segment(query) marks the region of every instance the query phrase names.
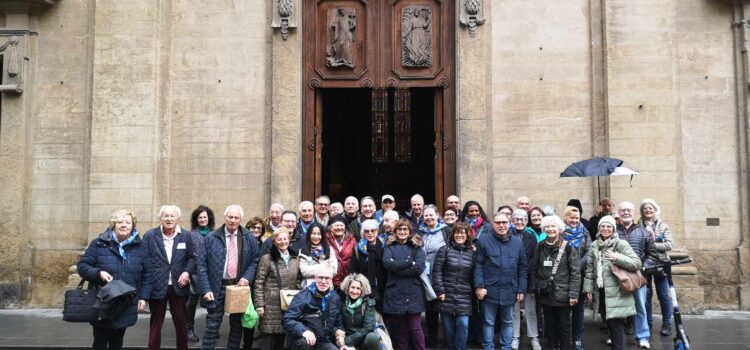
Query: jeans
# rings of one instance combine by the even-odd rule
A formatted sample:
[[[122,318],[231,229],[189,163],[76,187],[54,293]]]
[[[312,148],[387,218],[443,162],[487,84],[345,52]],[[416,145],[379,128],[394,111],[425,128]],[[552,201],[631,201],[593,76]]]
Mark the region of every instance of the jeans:
[[[530,338],[538,338],[538,330],[536,304],[535,300],[529,293],[524,299],[525,317],[527,329],[527,336]],[[521,303],[517,302],[514,308],[513,331],[513,338],[520,338],[521,326],[521,319],[520,315]]]
[[[484,318],[482,348],[485,350],[494,350],[495,325],[498,314],[501,322],[500,329],[500,339],[501,349],[505,350],[510,348],[513,336],[513,316],[514,304],[506,305],[500,305],[488,302],[481,302],[482,313]]]
[[[635,335],[637,340],[645,339],[650,341],[650,332],[649,327],[647,322],[646,311],[646,299],[647,289],[645,285],[637,290],[633,294],[636,311],[634,327]]]
[[[645,304],[646,308],[648,324],[653,324],[653,305],[652,307],[653,292],[652,279],[655,286],[660,305],[662,317],[662,324],[666,326],[671,326],[672,322],[672,305],[669,288],[669,280],[665,273],[656,273],[651,275],[647,275],[647,295]]]
[[[567,306],[559,306],[543,305],[542,307],[545,319],[548,327],[545,331],[545,335],[549,342],[549,345],[553,348],[558,348],[562,350],[568,350],[572,348],[571,343],[571,308]]]
[[[582,341],[583,336],[584,332],[584,314],[586,302],[586,298],[584,293],[579,293],[579,298],[577,304],[571,307],[572,313],[572,337],[573,341]]]
[[[445,348],[452,350],[465,350],[466,348],[468,335],[469,317],[468,315],[454,315],[448,312],[442,312],[441,315],[443,322],[444,344]]]

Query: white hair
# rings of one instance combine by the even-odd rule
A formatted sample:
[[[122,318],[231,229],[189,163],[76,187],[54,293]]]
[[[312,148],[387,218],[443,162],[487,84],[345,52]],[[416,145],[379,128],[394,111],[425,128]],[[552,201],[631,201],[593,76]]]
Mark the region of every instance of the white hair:
[[[523,220],[528,220],[528,213],[523,209],[515,209],[512,213],[511,218],[515,218],[519,217],[525,219]]]
[[[379,225],[377,221],[372,219],[369,219],[364,221],[361,225],[361,229],[360,233],[363,234],[365,230],[370,230],[375,229],[376,231],[379,227]]]
[[[544,227],[551,225],[557,226],[560,232],[563,232],[565,229],[565,224],[561,218],[559,216],[555,215],[551,215],[547,216],[543,216],[541,223],[541,228],[544,229]]]
[[[317,264],[313,269],[315,278],[316,277],[323,277],[321,276],[329,277],[333,277],[333,273],[329,267],[325,264]]]
[[[627,201],[623,201],[618,204],[618,211],[622,209],[624,209],[624,207],[630,207],[631,209],[635,209],[635,207],[634,203]]]
[[[158,217],[161,218],[164,212],[169,211],[174,211],[179,219],[181,216],[181,211],[179,207],[175,205],[162,205],[159,210],[158,213]]]
[[[244,211],[240,205],[235,204],[231,204],[226,207],[224,211],[224,216],[225,218],[230,210],[235,210],[239,211],[240,215],[240,219],[244,217]]]
[[[424,198],[420,194],[416,194],[411,197],[410,202],[412,203],[416,201],[418,201],[424,204]]]
[[[394,210],[388,210],[383,214],[383,218],[387,218],[386,217],[393,219],[395,221],[399,220],[399,213]]]
[[[270,212],[270,210],[275,208],[279,209],[283,212],[285,210],[282,204],[278,203],[274,203],[270,205],[269,210]]]
[[[529,197],[526,196],[522,196],[517,198],[516,203],[520,202],[522,200],[526,200],[526,201],[530,202],[530,201]]]
[[[313,203],[309,201],[303,201],[299,204],[298,209],[298,211],[301,211],[303,206],[307,206],[314,207]]]

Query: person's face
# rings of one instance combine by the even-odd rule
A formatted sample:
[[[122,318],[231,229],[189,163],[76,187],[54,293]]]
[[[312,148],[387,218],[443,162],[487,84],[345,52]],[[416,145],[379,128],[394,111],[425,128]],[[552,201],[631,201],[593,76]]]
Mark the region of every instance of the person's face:
[[[535,210],[530,213],[530,215],[531,221],[534,226],[538,227],[541,223],[543,216],[544,216],[543,213],[542,213],[537,210]]]
[[[621,222],[625,225],[630,225],[633,221],[633,212],[634,210],[633,206],[626,205],[621,207],[618,211],[619,217]]]
[[[291,232],[293,232],[296,226],[297,220],[296,216],[292,214],[285,214],[284,216],[283,214],[281,225]]]
[[[447,200],[447,208],[449,208],[455,211],[458,211],[460,206],[460,200],[458,197],[454,196],[450,196]]]
[[[326,199],[322,198],[317,201],[316,200],[315,208],[316,212],[321,216],[325,216],[328,213],[330,205],[330,201]]]
[[[233,208],[228,210],[225,216],[225,228],[231,233],[235,232],[239,226],[242,218],[238,209]]]
[[[655,208],[650,204],[645,204],[643,207],[643,216],[644,216],[646,220],[650,221],[654,219],[656,212],[655,213]]]
[[[530,200],[524,198],[517,201],[517,208],[522,209],[527,211],[530,210],[531,206]]]
[[[512,219],[512,223],[514,227],[517,231],[523,231],[525,228],[527,223],[527,219],[522,217],[516,217]]]
[[[176,210],[171,209],[167,209],[162,212],[160,219],[160,223],[164,230],[171,231],[175,229],[179,220]]]
[[[348,291],[348,295],[351,300],[357,300],[362,294],[362,287],[359,281],[352,281],[349,286]]]
[[[366,218],[372,218],[376,210],[374,201],[370,200],[366,200],[362,202],[361,211],[362,216]]]
[[[560,228],[556,225],[548,225],[544,227],[543,228],[543,229],[550,241],[555,241],[560,233]]]
[[[289,234],[287,233],[281,233],[277,235],[277,236],[273,241],[274,246],[280,251],[285,251],[288,249],[289,245]]]
[[[356,200],[354,199],[347,199],[344,204],[344,212],[350,215],[354,215],[358,210],[358,204]]]
[[[200,227],[204,227],[208,226],[209,220],[208,215],[206,211],[203,211],[198,215],[197,220],[198,224]]]
[[[465,244],[468,238],[468,233],[464,230],[459,230],[455,232],[454,236],[454,240],[457,244],[461,245]]]
[[[400,242],[404,242],[409,238],[410,234],[410,230],[408,226],[404,225],[401,226],[397,227],[396,226],[395,233],[397,238]]]
[[[312,205],[308,203],[309,204],[304,204],[300,206],[300,210],[299,212],[301,219],[305,222],[309,222],[313,220],[314,210],[313,212],[313,207]]]
[[[570,214],[565,217],[565,222],[567,226],[573,228],[578,227],[578,226],[580,222],[580,214],[575,212],[571,212]]]
[[[496,235],[503,236],[507,235],[509,226],[509,216],[499,214],[494,217],[493,222],[493,227],[495,231]]]
[[[395,207],[395,202],[389,199],[386,200],[381,203],[381,204],[383,211],[384,212],[389,210],[393,210]]]
[[[502,209],[498,212],[507,216],[507,217],[511,217],[512,212],[511,210],[507,208],[504,208]]]
[[[451,224],[455,223],[457,221],[457,217],[456,213],[452,210],[446,210],[443,218],[446,223]]]
[[[412,214],[418,216],[422,214],[424,205],[423,201],[417,200],[415,200],[411,202],[411,206]]]
[[[394,227],[396,222],[397,221],[392,218],[388,216],[384,216],[383,219],[383,226],[385,231],[388,232],[394,232]]]
[[[319,245],[322,240],[322,234],[319,228],[317,227],[313,227],[312,231],[309,233],[310,237],[310,242],[314,245]]]
[[[249,229],[253,236],[257,238],[258,237],[261,235],[263,227],[261,226],[263,225],[259,223],[255,223],[251,225]]]
[[[343,222],[337,221],[331,225],[331,231],[336,238],[338,238],[343,237],[343,236],[345,232],[345,225]]]
[[[342,208],[340,203],[336,205],[331,205],[330,210],[330,215],[333,216],[339,215],[343,213],[343,206]]]
[[[614,229],[609,223],[604,223],[599,226],[599,233],[604,240],[608,239],[609,238],[613,235]]]
[[[369,242],[375,242],[375,241],[377,238],[378,233],[378,229],[364,229],[363,232],[365,239]]]
[[[423,214],[424,222],[428,227],[434,227],[437,223],[437,216],[434,210],[430,209],[425,211],[424,212]]]
[[[132,231],[133,227],[132,217],[130,215],[126,215],[115,223],[115,229],[114,231],[116,235],[118,240],[120,241],[124,240],[128,238]]]
[[[604,214],[610,214],[614,213],[614,208],[615,206],[613,201],[604,201],[601,203],[602,209]]]
[[[279,207],[274,207],[269,210],[269,214],[270,220],[274,225],[278,225],[279,224],[281,219],[282,211]]]
[[[468,207],[467,217],[471,219],[475,219],[479,217],[480,216],[480,212],[479,207],[475,205],[472,205]]]
[[[315,281],[318,291],[324,293],[328,291],[332,283],[332,276],[330,275],[319,275],[315,277]]]

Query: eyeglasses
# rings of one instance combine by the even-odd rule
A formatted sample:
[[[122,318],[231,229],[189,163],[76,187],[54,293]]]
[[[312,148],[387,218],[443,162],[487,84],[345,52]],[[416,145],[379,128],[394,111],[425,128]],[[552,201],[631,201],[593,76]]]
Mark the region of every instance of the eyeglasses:
[[[526,220],[523,218],[515,218],[511,221],[516,222],[523,222]]]
[[[260,231],[261,229],[261,227],[253,226],[252,226],[247,229],[255,231]]]
[[[409,231],[411,230],[407,227],[399,227],[395,229],[397,230],[395,231]]]
[[[374,229],[366,230],[368,229],[364,230],[364,233],[368,233],[377,232],[379,231],[376,229]]]
[[[322,206],[328,206],[331,204],[327,203],[317,203],[317,205]]]
[[[454,233],[454,236],[459,236],[459,235],[463,236],[467,235],[467,233],[463,231],[458,231]]]
[[[494,221],[494,224],[501,225],[508,225],[509,223],[509,221]]]

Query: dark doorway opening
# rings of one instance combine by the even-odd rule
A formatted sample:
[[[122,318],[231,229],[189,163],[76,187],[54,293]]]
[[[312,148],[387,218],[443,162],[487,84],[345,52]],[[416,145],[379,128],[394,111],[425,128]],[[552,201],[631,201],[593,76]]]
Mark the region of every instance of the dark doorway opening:
[[[412,194],[419,193],[425,198],[425,203],[435,203],[436,178],[435,173],[436,152],[435,147],[435,88],[410,88],[410,156],[408,161],[396,162],[394,152],[396,148],[395,137],[394,88],[388,90],[388,124],[386,141],[388,145],[387,161],[380,163],[373,161],[372,149],[373,145],[372,118],[372,89],[324,89],[320,91],[322,99],[322,174],[321,193],[331,196],[332,201],[343,201],[349,194],[358,198],[369,195],[374,197],[379,207],[382,194],[390,194],[395,197],[398,211],[408,211],[410,206],[409,201]]]

